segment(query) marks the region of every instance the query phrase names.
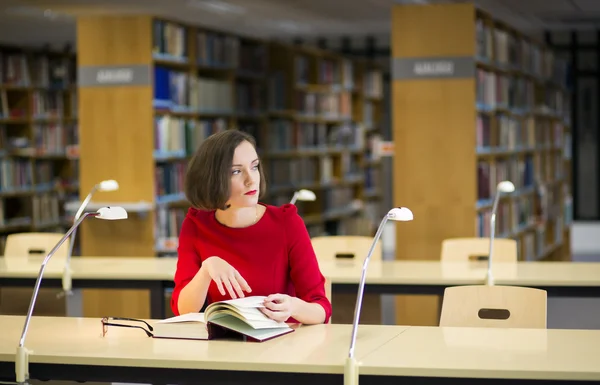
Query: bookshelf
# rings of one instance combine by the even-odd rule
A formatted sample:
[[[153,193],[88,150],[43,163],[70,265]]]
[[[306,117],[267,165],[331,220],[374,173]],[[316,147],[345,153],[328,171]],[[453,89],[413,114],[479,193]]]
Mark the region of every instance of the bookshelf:
[[[396,152],[394,158],[394,204],[409,206],[415,214],[415,222],[397,228],[397,259],[439,259],[441,242],[450,237],[489,237],[489,219],[496,183],[509,179],[517,186],[514,193],[501,199],[496,220],[498,236],[518,240],[520,260],[570,260],[571,191],[570,160],[570,114],[566,64],[555,57],[549,48],[469,4],[395,5],[393,9],[392,45],[393,63],[393,130]],[[402,296],[397,299],[397,322],[415,324],[438,325],[439,297],[428,296],[416,297]]]
[[[311,236],[345,234],[372,234],[376,222],[368,218],[377,216],[372,207],[379,195],[373,187],[377,181],[378,160],[371,150],[379,122],[374,103],[381,100],[381,74],[362,60],[311,47],[277,42],[270,42],[270,72],[268,81],[269,97],[269,136],[263,148],[269,172],[269,201],[275,204],[283,204],[291,198],[293,191],[301,188],[312,189],[317,195],[316,201],[298,203],[298,210],[303,217]]]
[[[366,148],[363,119],[364,90],[369,89],[369,106],[381,98],[376,68],[329,52],[247,37],[149,16],[81,16],[77,21],[79,72],[85,75],[80,83],[80,148],[81,200],[97,180],[116,179],[120,185],[119,191],[94,195],[94,201],[137,208],[128,220],[107,224],[96,221],[85,221],[80,232],[82,255],[176,256],[178,232],[189,205],[182,192],[186,165],[193,152],[206,137],[221,130],[236,129],[247,131],[257,138],[258,149],[269,173],[266,203],[279,204],[290,201],[295,188],[310,188],[318,194],[316,202],[300,202],[298,206],[312,234],[372,232],[370,225],[360,225],[365,207],[359,200],[370,193],[372,204],[377,202],[370,185],[365,186],[365,162],[377,166]],[[148,317],[148,293],[141,291],[84,290],[84,316]],[[375,126],[378,110],[371,108],[370,118]],[[304,67],[306,78],[299,82]]]
[[[78,194],[78,171],[77,150],[78,134],[75,54],[64,52],[51,52],[46,50],[0,46],[0,237],[3,251],[6,237],[10,233],[55,231],[63,232],[72,224],[69,215],[64,211],[63,204]]]
[[[75,54],[68,52],[54,52],[41,48],[37,49],[8,46],[0,46],[0,250],[4,253],[7,236],[14,233],[35,232],[53,232],[64,233],[71,225],[72,219],[63,207],[64,203],[76,198],[78,191],[78,167],[77,152],[78,134]],[[5,288],[0,290],[0,312],[4,314],[25,314],[32,290],[20,288]],[[40,295],[48,306],[42,306],[41,312],[48,315],[63,315],[65,310],[65,302],[56,298],[57,289],[41,289]]]

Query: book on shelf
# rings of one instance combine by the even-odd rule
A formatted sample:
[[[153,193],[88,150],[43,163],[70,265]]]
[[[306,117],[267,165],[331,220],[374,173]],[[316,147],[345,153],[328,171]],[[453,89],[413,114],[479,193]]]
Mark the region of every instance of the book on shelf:
[[[268,318],[260,310],[266,297],[259,296],[248,297],[215,302],[207,306],[204,313],[190,313],[161,320],[153,325],[155,338],[195,339],[202,340],[220,339],[230,337],[241,338],[245,341],[262,342],[294,331],[294,329],[284,322],[278,322]]]

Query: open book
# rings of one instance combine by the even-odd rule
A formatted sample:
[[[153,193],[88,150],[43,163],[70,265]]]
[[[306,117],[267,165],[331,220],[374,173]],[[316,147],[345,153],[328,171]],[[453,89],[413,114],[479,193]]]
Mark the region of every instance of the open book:
[[[245,340],[262,342],[295,330],[283,322],[278,322],[270,319],[258,309],[264,307],[263,302],[266,297],[262,296],[252,296],[243,298],[227,300],[213,303],[208,306],[204,313],[189,313],[159,321],[153,325],[155,338],[208,339],[225,338],[229,336],[238,336]]]

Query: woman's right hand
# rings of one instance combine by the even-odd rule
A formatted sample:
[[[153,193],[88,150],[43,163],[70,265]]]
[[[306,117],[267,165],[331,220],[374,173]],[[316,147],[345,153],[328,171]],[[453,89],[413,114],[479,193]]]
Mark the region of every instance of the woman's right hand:
[[[224,260],[216,256],[212,256],[203,261],[201,270],[205,270],[210,277],[216,284],[221,295],[226,295],[226,290],[233,299],[240,297],[241,298],[245,297],[244,291],[250,293],[251,289],[246,281],[237,270]]]

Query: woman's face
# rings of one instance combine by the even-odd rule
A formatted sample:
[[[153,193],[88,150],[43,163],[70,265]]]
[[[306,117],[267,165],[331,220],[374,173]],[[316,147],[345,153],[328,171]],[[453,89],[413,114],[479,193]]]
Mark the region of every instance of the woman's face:
[[[247,141],[243,141],[235,150],[231,170],[231,195],[227,203],[233,208],[247,207],[257,204],[258,200],[260,184],[259,160],[255,149],[251,143]]]

